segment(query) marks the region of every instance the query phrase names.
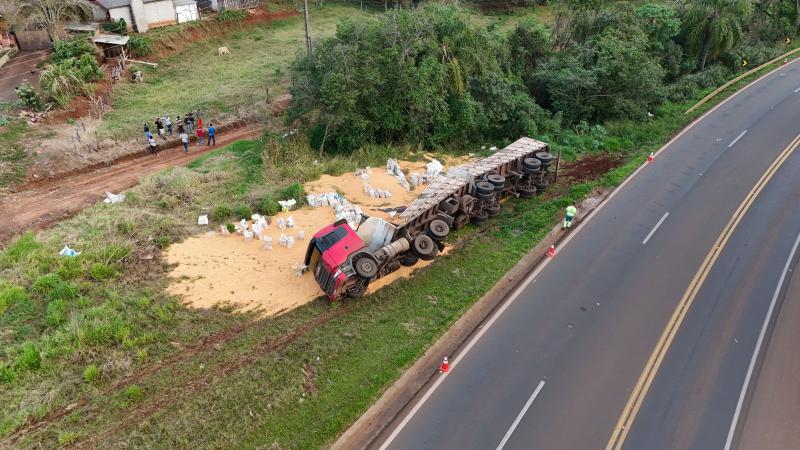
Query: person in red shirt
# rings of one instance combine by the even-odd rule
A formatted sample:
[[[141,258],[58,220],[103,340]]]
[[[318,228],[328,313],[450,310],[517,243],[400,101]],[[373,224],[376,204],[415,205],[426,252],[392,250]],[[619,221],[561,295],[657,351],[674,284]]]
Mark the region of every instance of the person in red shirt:
[[[205,135],[203,128],[200,126],[198,126],[196,131],[196,135],[198,139],[198,143],[199,145],[203,145],[204,141],[204,133]]]
[[[198,117],[197,120],[197,124],[198,128],[202,128],[203,126],[203,122],[202,118]]]

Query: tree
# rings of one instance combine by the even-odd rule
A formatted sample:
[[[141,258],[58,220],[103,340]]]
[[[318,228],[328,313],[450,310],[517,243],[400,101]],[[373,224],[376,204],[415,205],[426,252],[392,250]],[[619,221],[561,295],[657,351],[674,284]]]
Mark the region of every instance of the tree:
[[[710,57],[714,57],[720,53],[731,49],[741,37],[743,33],[742,26],[749,21],[753,11],[752,2],[748,0],[694,0],[688,4],[684,19],[684,25],[687,31],[687,37],[695,46],[700,48],[700,71],[704,70]]]
[[[56,42],[60,39],[61,27],[66,20],[85,18],[91,16],[91,11],[89,3],[85,0],[1,0],[5,2],[12,1],[18,4],[18,17],[16,25],[20,25],[30,27],[41,27],[46,31],[51,41]]]

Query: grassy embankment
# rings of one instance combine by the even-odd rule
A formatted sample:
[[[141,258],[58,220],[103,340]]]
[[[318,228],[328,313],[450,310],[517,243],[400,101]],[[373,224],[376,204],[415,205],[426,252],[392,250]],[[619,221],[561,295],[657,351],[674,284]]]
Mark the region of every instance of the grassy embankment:
[[[275,194],[291,182],[312,179],[323,173],[341,173],[367,164],[378,166],[404,150],[368,146],[350,157],[326,158],[314,165],[315,155],[300,145],[273,145],[258,141],[241,142],[212,153],[192,165],[154,175],[129,192],[127,202],[117,205],[99,204],[47,231],[21,238],[0,253],[0,339],[4,343],[0,355],[0,435],[8,435],[29,416],[40,419],[82,399],[72,411],[23,436],[16,444],[23,448],[73,443],[174,448],[267,446],[276,441],[283,448],[313,448],[329,443],[357,418],[431,343],[545,234],[567,204],[578,201],[596,188],[616,186],[651,152],[702,111],[686,116],[682,112],[707,91],[694,93],[692,101],[662,106],[649,123],[622,122],[607,124],[608,135],[591,131],[578,135],[571,132],[551,139],[568,159],[605,149],[625,157],[627,164],[599,178],[582,184],[554,186],[552,195],[529,201],[511,201],[499,217],[480,229],[471,227],[454,235],[455,250],[409,280],[402,280],[364,299],[331,305],[321,300],[277,318],[264,319],[223,309],[189,310],[164,292],[166,267],[159,250],[196,230],[191,224],[201,210],[258,210],[265,194]],[[75,259],[56,256],[64,242],[85,252]],[[223,222],[236,217],[218,217]]]
[[[239,116],[251,116],[266,100],[288,92],[288,66],[298,52],[304,49],[304,27],[302,15],[251,25],[231,24],[233,32],[190,43],[171,55],[160,60],[157,68],[143,67],[145,84],[122,83],[116,87],[111,97],[112,110],[104,116],[102,130],[108,133],[137,133],[143,121],[153,122],[155,116],[167,113],[173,118],[200,107],[213,116],[223,112]],[[373,13],[348,6],[332,3],[311,9],[313,38],[318,39],[333,33],[338,22],[345,17],[365,17]],[[177,37],[175,31],[168,28],[154,31],[154,47],[178,40],[184,35],[191,34],[191,30],[185,30]],[[230,49],[230,56],[219,57],[216,50],[224,45]]]
[[[297,52],[304,49],[304,28],[302,15],[251,24],[227,23],[222,26],[232,30],[207,38],[202,38],[204,28],[216,30],[216,21],[185,24],[153,30],[149,35],[155,52],[170,53],[164,58],[149,57],[144,59],[160,63],[158,67],[138,66],[145,74],[145,84],[124,83],[117,84],[109,100],[111,108],[104,116],[100,130],[103,135],[138,136],[142,122],[153,122],[155,116],[169,113],[172,118],[198,108],[204,109],[212,119],[222,114],[235,117],[250,117],[258,119],[267,99],[288,93],[288,66]],[[11,120],[8,126],[0,127],[0,188],[7,187],[24,180],[27,166],[35,159],[30,153],[35,149],[23,149],[22,138],[35,136],[22,120]],[[314,40],[334,33],[337,22],[346,17],[369,17],[373,12],[335,3],[311,9]],[[227,46],[232,54],[227,57],[217,57],[217,47]],[[194,42],[180,42],[187,36],[202,37]],[[171,46],[180,45],[177,51],[171,52],[160,47]]]

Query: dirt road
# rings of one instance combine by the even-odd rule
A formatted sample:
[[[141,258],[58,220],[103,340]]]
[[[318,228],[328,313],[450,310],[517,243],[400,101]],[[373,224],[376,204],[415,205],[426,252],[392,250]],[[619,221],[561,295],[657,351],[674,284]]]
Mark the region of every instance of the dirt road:
[[[38,86],[38,73],[32,72],[36,67],[37,64],[49,56],[50,50],[41,50],[39,51],[24,51],[17,54],[4,66],[0,70],[0,101],[13,101],[17,99],[15,88],[25,81],[31,82],[34,86]]]
[[[193,144],[188,155],[183,154],[181,146],[164,149],[156,156],[145,154],[144,149],[140,155],[106,166],[52,180],[48,180],[32,184],[18,191],[6,195],[0,198],[0,210],[4,213],[0,226],[0,242],[5,242],[28,229],[44,227],[58,220],[71,216],[87,206],[104,198],[106,192],[118,193],[137,184],[142,177],[162,169],[186,164],[211,150],[241,139],[251,138],[258,135],[259,131],[254,128],[245,127],[221,133],[218,138],[216,147],[200,146]]]

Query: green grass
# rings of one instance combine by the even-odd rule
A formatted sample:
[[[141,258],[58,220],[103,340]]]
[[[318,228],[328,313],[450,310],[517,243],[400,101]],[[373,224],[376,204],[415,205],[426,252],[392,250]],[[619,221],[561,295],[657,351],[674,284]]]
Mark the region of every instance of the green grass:
[[[252,115],[268,98],[288,93],[288,68],[297,53],[305,48],[303,20],[301,14],[294,17],[240,28],[220,37],[214,37],[192,43],[167,58],[160,60],[157,68],[144,67],[145,84],[119,83],[115,89],[110,101],[112,108],[104,117],[101,130],[106,133],[136,134],[144,121],[153,123],[155,116],[169,113],[174,120],[176,116],[200,108],[210,111],[210,119],[222,112],[237,115]],[[333,3],[311,9],[313,38],[318,39],[333,33],[338,22],[344,17],[367,16],[372,14],[354,7]],[[232,55],[224,57],[217,56],[217,47],[228,46]],[[173,33],[167,29],[160,34]],[[160,37],[157,30],[155,41]]]
[[[27,128],[26,124],[24,120],[10,120],[6,126],[0,127],[0,188],[8,187],[25,179],[26,169],[29,159],[28,155],[23,148],[20,141]]]

